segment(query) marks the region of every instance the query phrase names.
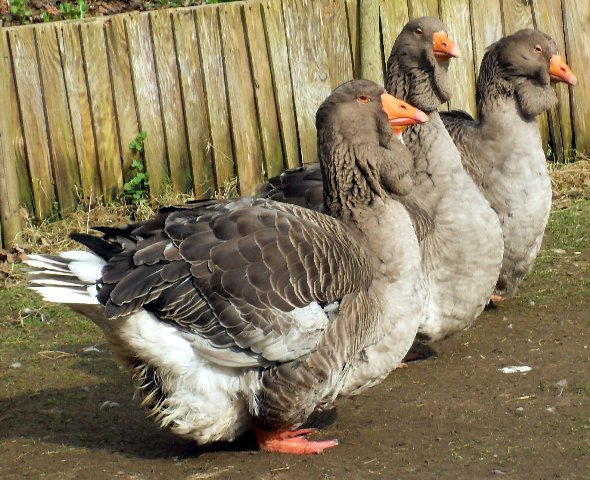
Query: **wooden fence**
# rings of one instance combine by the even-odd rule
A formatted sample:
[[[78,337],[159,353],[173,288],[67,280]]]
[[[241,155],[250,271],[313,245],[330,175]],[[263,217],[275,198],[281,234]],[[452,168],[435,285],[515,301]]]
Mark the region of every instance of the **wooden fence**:
[[[107,201],[117,196],[130,175],[133,153],[128,146],[140,131],[146,131],[144,158],[154,197],[168,184],[175,192],[192,192],[195,197],[206,197],[236,175],[241,193],[248,194],[263,178],[316,159],[315,109],[334,87],[356,76],[382,81],[384,64],[396,35],[409,18],[428,14],[439,16],[464,53],[463,59],[452,62],[451,72],[455,95],[449,106],[474,112],[474,77],[485,47],[503,35],[525,27],[535,27],[553,36],[581,81],[573,92],[562,84],[557,87],[560,105],[540,121],[544,138],[558,155],[573,148],[590,151],[590,133],[586,129],[590,108],[590,94],[584,77],[590,63],[589,41],[590,2],[563,0],[260,0],[20,27],[0,28],[0,222],[4,244],[11,245],[21,228],[19,210],[23,207],[40,219],[49,217],[58,209],[65,212],[75,209],[80,198],[100,196]]]

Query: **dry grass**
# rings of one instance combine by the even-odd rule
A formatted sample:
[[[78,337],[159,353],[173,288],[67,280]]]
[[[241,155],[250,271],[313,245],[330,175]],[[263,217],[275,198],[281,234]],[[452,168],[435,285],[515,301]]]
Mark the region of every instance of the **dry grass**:
[[[553,204],[554,208],[565,208],[571,204],[574,200],[581,198],[590,198],[590,157],[578,153],[574,162],[562,164],[551,164],[549,168],[552,180],[553,196]]]

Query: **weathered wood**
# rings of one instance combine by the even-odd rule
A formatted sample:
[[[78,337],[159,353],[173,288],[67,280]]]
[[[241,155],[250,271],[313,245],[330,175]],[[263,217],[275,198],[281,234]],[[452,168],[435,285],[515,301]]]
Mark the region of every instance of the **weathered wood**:
[[[413,0],[408,0],[408,6],[410,18],[415,18],[425,16],[430,16],[439,17],[439,9],[438,0],[423,0],[419,1]]]
[[[78,202],[77,194],[80,190],[80,177],[73,136],[63,71],[58,44],[57,33],[55,25],[43,25],[35,29],[37,39],[39,60],[44,102],[45,104],[51,156],[56,188],[59,200],[60,210],[64,212],[72,212],[77,208]]]
[[[380,0],[380,15],[382,35],[382,44],[383,58],[387,61],[391,52],[394,42],[404,26],[409,21],[409,14],[406,2],[402,1]]]
[[[353,74],[352,53],[351,53],[345,5],[342,0],[321,0],[317,3],[320,9],[321,19],[321,23],[320,27],[323,34],[323,43],[327,58],[330,82],[331,89],[333,89],[345,82],[353,79]]]
[[[488,46],[500,39],[503,35],[503,28],[501,20],[502,14],[500,0],[487,0],[483,2],[480,0],[471,0],[471,33],[473,41],[474,59],[476,75],[479,70],[479,66]]]
[[[566,38],[566,47],[568,63],[581,81],[571,90],[572,96],[572,104],[573,122],[575,134],[575,148],[578,152],[590,155],[590,85],[586,78],[590,61],[590,50],[587,46],[587,42],[590,37],[590,2],[575,2],[563,1]]]
[[[262,5],[264,22],[274,85],[274,89],[286,163],[287,168],[294,168],[300,164],[300,153],[297,132],[297,126],[294,108],[294,99],[285,28],[282,13],[282,7],[281,0],[267,0]]]
[[[144,142],[144,157],[147,171],[149,175],[149,183],[150,195],[154,198],[161,194],[166,180],[169,174],[167,162],[166,146],[154,56],[148,13],[128,16],[125,20],[134,86],[136,103],[139,119],[140,130],[146,132],[147,136]]]
[[[34,30],[27,28],[16,28],[9,31],[9,37],[12,54],[20,110],[32,187],[36,217],[43,219],[50,217],[53,212],[53,202],[55,198],[50,161],[49,147],[39,72],[35,42]]]
[[[186,137],[186,131],[183,110],[180,82],[176,60],[176,56],[170,11],[166,9],[150,13],[150,15],[157,74],[163,116],[166,145],[172,187],[175,192],[187,193],[192,189],[192,177]]]
[[[326,54],[323,45],[319,8],[318,3],[311,0],[303,0],[296,2],[283,4],[291,70],[302,160],[304,164],[315,162],[317,158],[317,134],[315,128],[315,114],[320,104],[330,93],[330,78]]]
[[[553,148],[555,159],[562,162],[567,154],[568,155],[573,146],[573,137],[569,89],[567,85],[559,82],[556,86],[556,90],[559,100],[558,105],[549,111],[549,115],[550,137]],[[564,27],[562,13],[562,0],[533,0],[533,11],[536,28],[548,34],[556,41],[560,52],[564,57],[566,50],[565,46]]]
[[[65,86],[67,93],[69,110],[82,190],[79,195],[86,199],[97,198],[100,194],[100,182],[97,173],[97,163],[94,134],[92,126],[92,117],[87,88],[79,29],[78,25],[74,23],[63,23],[57,28],[58,40],[64,73]]]
[[[507,36],[521,29],[530,28],[534,28],[534,24],[530,0],[502,0],[502,5],[504,28]],[[537,121],[540,131],[543,145],[546,146],[549,140],[549,129],[547,115],[548,114],[544,113],[538,117]]]
[[[350,38],[351,52],[353,59],[353,73],[355,78],[359,78],[361,69],[360,60],[360,34],[359,11],[359,0],[345,0],[349,38]]]
[[[215,186],[210,144],[209,121],[207,113],[207,104],[201,68],[201,55],[199,51],[194,15],[192,10],[182,10],[173,12],[173,18],[180,75],[184,104],[189,149],[193,174],[193,187],[195,198],[210,197],[214,192]],[[219,74],[223,71],[219,70],[214,74]],[[211,52],[213,56],[217,52]]]
[[[113,98],[111,94],[111,85],[103,25],[101,21],[81,23],[80,28],[85,61],[90,102],[96,145],[98,168],[100,174],[102,194],[106,200],[114,199],[122,189],[122,177],[119,146]]]
[[[475,71],[472,48],[470,19],[469,0],[440,0],[441,19],[447,28],[448,35],[460,48],[462,55],[460,59],[450,60],[449,74],[453,92],[453,96],[449,102],[450,107],[464,110],[473,115],[476,113],[475,88]]]
[[[360,55],[361,73],[360,77],[374,81],[379,84],[383,84],[384,74],[384,63],[381,45],[381,39],[378,26],[379,24],[379,0],[359,0],[360,6]]]
[[[279,123],[273,88],[271,69],[267,50],[260,1],[251,1],[244,5],[244,17],[247,30],[250,55],[260,131],[264,155],[265,175],[270,177],[278,175],[284,170],[284,163],[281,143]]]
[[[124,180],[128,182],[133,174],[131,164],[135,157],[134,153],[129,147],[130,143],[134,140],[140,131],[137,116],[131,69],[125,26],[126,15],[115,15],[105,24],[112,84],[119,131],[119,145],[122,159]]]
[[[253,194],[256,185],[263,180],[262,163],[263,153],[258,129],[254,88],[249,62],[244,29],[241,16],[241,4],[227,4],[219,9],[223,49],[233,135],[233,139],[240,193],[244,195]]]
[[[12,153],[12,157],[16,165],[19,195],[19,203],[30,212],[34,212],[34,203],[30,177],[25,152],[25,143],[21,123],[19,111],[18,100],[14,75],[12,75],[12,64],[8,41],[7,32],[0,32],[0,58],[6,60],[4,74],[7,75],[8,83],[4,85],[0,92],[0,96],[8,95],[10,102],[4,111],[12,131],[10,135],[5,137],[5,148],[9,148]]]
[[[17,240],[22,228],[21,219],[19,213],[19,184],[17,171],[16,150],[12,141],[14,134],[14,128],[12,110],[12,102],[10,97],[11,69],[7,40],[5,34],[0,34],[0,113],[0,162],[0,248],[12,246]]]

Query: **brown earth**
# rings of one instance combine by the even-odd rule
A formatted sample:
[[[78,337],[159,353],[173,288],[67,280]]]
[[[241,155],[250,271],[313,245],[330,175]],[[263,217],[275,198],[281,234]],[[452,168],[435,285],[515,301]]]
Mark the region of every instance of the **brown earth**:
[[[117,369],[99,331],[91,323],[60,308],[43,306],[20,286],[0,291],[0,333],[3,339],[0,356],[0,478],[99,479],[321,479],[394,478],[413,479],[500,478],[521,479],[590,479],[590,454],[590,252],[587,247],[590,230],[590,201],[553,214],[548,238],[534,273],[527,280],[518,297],[484,313],[472,328],[434,346],[438,355],[393,372],[383,383],[357,398],[338,401],[337,409],[320,417],[324,425],[318,437],[339,439],[341,445],[323,455],[299,457],[257,452],[251,435],[229,444],[200,448],[155,427],[133,399],[129,375]],[[533,369],[528,373],[501,374],[498,368],[525,364]]]

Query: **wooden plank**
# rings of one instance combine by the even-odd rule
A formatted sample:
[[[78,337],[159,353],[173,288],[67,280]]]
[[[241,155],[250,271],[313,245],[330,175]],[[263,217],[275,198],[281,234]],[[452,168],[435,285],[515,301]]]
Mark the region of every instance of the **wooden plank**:
[[[409,19],[409,13],[406,2],[400,1],[380,0],[380,17],[382,29],[382,42],[383,58],[387,61],[390,55],[394,43],[397,37]]]
[[[116,113],[119,130],[119,143],[122,159],[124,180],[129,181],[132,175],[131,164],[135,157],[134,153],[129,147],[130,143],[134,140],[140,131],[137,116],[130,61],[128,51],[128,45],[125,28],[125,15],[111,16],[106,24],[106,34],[113,92],[114,96]]]
[[[527,0],[502,0],[503,21],[506,35],[509,35],[519,30],[527,28],[534,28],[533,16],[531,7],[531,3]],[[543,146],[547,145],[549,141],[549,130],[547,113],[538,116],[537,121],[541,134]]]
[[[294,98],[286,36],[286,31],[283,19],[281,0],[267,0],[262,5],[264,22],[274,84],[274,88],[286,164],[287,168],[294,168],[300,164],[300,153],[294,105]]]
[[[296,112],[303,163],[305,164],[317,161],[317,135],[315,127],[315,114],[320,104],[331,93],[328,64],[325,51],[322,47],[322,31],[317,2],[310,0],[303,0],[292,3],[286,1],[283,5],[292,77]]]
[[[210,125],[216,125],[210,131],[210,143],[204,147],[210,150],[209,155],[204,148],[201,157],[197,160],[200,166],[194,165],[200,172],[199,176],[205,183],[209,192],[214,190],[213,172],[211,164],[211,153],[215,167],[215,182],[219,188],[235,176],[235,163],[233,149],[231,141],[231,132],[223,66],[223,57],[221,47],[221,35],[219,31],[218,8],[199,8],[195,10],[201,51],[196,53],[200,56],[203,69],[202,80],[206,93],[207,108],[209,112]],[[201,140],[195,140],[205,143],[209,141],[209,126],[207,122],[207,111],[203,110],[200,114],[205,122],[201,127]]]
[[[182,105],[182,100],[180,82],[176,60],[176,55],[170,10],[166,9],[150,13],[158,84],[160,93],[166,143],[171,182],[174,191],[185,193],[192,190],[192,176],[186,136],[186,130]]]
[[[473,115],[476,113],[475,86],[475,69],[474,65],[471,35],[469,0],[440,0],[441,20],[446,25],[449,36],[461,49],[462,55],[460,59],[450,61],[449,73],[453,94],[452,98],[448,103],[451,108],[464,110]]]
[[[408,4],[409,14],[411,19],[424,16],[430,16],[439,17],[439,9],[438,0],[408,0]]]
[[[587,47],[587,42],[590,37],[590,2],[571,2],[563,1],[568,64],[581,80],[575,87],[571,88],[573,121],[575,136],[575,143],[574,147],[577,151],[586,155],[590,155],[590,83],[584,78],[587,74],[590,63],[590,51]]]
[[[382,55],[381,38],[378,28],[375,27],[379,25],[379,0],[359,0],[360,4],[360,55],[361,73],[360,77],[374,81],[379,84],[383,84],[384,74],[384,60]]]
[[[321,29],[323,33],[323,43],[327,58],[330,82],[331,89],[334,89],[343,83],[353,79],[353,69],[351,48],[348,30],[345,3],[341,0],[322,0],[317,2],[320,8],[321,20]]]
[[[346,11],[351,50],[353,61],[353,73],[355,78],[359,78],[360,72],[360,41],[359,4],[359,0],[345,0]]]
[[[98,169],[94,135],[92,124],[92,115],[89,100],[84,68],[82,49],[78,25],[74,23],[62,23],[58,29],[58,39],[64,72],[65,86],[67,92],[74,144],[76,151],[82,191],[80,192],[82,197],[89,200],[96,198],[100,195],[100,182],[97,173]]]
[[[135,93],[136,104],[139,117],[140,130],[148,133],[144,143],[144,157],[147,171],[149,175],[149,187],[152,198],[158,197],[162,192],[165,180],[168,176],[167,155],[159,92],[148,13],[144,13],[136,15],[128,16],[125,20]]]
[[[193,174],[193,190],[196,198],[204,198],[213,195],[215,189],[214,176],[210,145],[209,121],[207,111],[207,100],[205,94],[203,75],[201,69],[201,56],[199,49],[193,11],[183,10],[178,10],[173,13],[173,18],[179,67],[184,103],[189,148]],[[211,52],[212,56],[217,52]],[[216,7],[206,7],[210,9]]]
[[[233,136],[233,140],[238,176],[240,195],[249,195],[253,193],[256,185],[263,180],[262,163],[262,148],[259,134],[256,110],[254,87],[249,62],[244,29],[241,16],[241,4],[229,4],[223,6],[219,9],[224,58]]]
[[[61,212],[72,212],[77,208],[78,202],[77,194],[80,190],[80,175],[70,119],[68,102],[57,37],[57,31],[54,25],[42,25],[35,27],[37,39],[42,88],[46,112],[49,141],[54,177]]]
[[[16,84],[28,161],[36,215],[42,219],[50,217],[53,212],[53,202],[55,198],[50,160],[49,146],[41,88],[34,34],[33,29],[23,28],[9,30],[9,37],[16,80]]]
[[[11,66],[7,38],[5,34],[0,34],[0,112],[4,113],[0,117],[0,200],[0,244],[0,248],[12,246],[17,240],[22,229],[21,218],[19,214],[19,184],[16,159],[17,153],[13,139],[14,135],[13,110],[12,98],[8,95],[11,91]]]
[[[111,85],[103,25],[103,21],[80,23],[80,29],[87,77],[87,81],[96,145],[98,168],[100,174],[102,194],[106,200],[114,199],[122,189],[122,175],[114,103],[111,92]]]
[[[29,173],[25,151],[25,142],[20,117],[15,79],[13,72],[7,32],[0,32],[0,57],[7,61],[5,73],[9,73],[8,78],[8,89],[2,88],[0,95],[9,94],[10,104],[5,111],[9,112],[7,116],[11,130],[5,143],[5,148],[9,148],[14,153],[12,157],[16,165],[19,195],[19,203],[30,212],[34,212],[34,205],[30,174]]]
[[[278,116],[273,87],[271,69],[264,31],[260,1],[252,2],[244,4],[244,14],[248,37],[249,50],[253,76],[259,124],[265,163],[265,177],[279,175],[284,169],[284,162],[282,149]]]
[[[473,49],[474,61],[476,68],[476,77],[484,54],[488,46],[500,39],[503,35],[503,27],[501,21],[490,21],[490,19],[502,19],[502,13],[500,0],[487,0],[483,2],[480,0],[471,0],[471,33],[473,41]]]
[[[550,136],[556,160],[563,161],[566,155],[573,147],[573,132],[572,127],[569,89],[567,85],[563,83],[559,83],[555,86],[559,101],[558,105],[550,110],[548,115],[549,119],[550,132]],[[536,28],[548,34],[556,41],[560,53],[565,56],[566,49],[565,45],[564,28],[562,13],[562,0],[533,0],[533,11],[535,24]]]

